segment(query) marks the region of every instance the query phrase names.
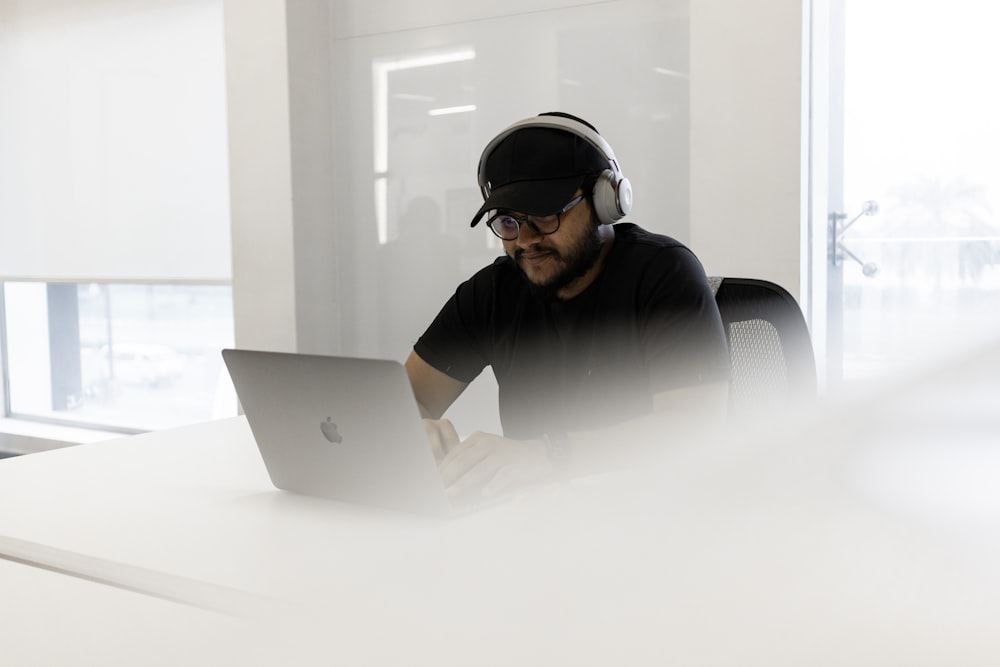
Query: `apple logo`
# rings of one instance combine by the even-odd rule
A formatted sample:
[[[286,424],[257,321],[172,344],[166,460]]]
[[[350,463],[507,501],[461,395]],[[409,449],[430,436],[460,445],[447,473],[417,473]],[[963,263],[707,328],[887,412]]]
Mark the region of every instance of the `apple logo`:
[[[339,432],[337,424],[332,421],[331,417],[327,417],[326,421],[320,423],[320,428],[325,438],[332,443],[342,443],[342,437]]]

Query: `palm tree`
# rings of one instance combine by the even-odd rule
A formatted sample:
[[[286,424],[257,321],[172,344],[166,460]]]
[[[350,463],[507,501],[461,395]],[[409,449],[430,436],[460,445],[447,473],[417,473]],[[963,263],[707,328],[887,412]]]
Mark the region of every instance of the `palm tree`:
[[[922,273],[933,278],[938,288],[947,274],[966,281],[978,282],[986,267],[998,263],[1000,228],[985,195],[986,189],[983,185],[971,184],[962,179],[947,180],[936,177],[898,186],[890,191],[894,201],[883,208],[883,234],[901,241],[887,249],[885,261],[887,265],[895,264],[900,274],[904,276]]]

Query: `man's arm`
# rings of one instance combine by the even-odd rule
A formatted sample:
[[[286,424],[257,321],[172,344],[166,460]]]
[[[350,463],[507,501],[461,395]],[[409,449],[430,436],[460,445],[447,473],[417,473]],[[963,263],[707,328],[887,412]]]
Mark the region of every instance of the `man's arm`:
[[[407,360],[405,366],[424,424],[429,443],[437,460],[441,462],[452,448],[458,444],[459,438],[452,422],[440,419],[444,413],[465,389],[469,384],[455,379],[431,366],[413,350]]]
[[[604,429],[569,434],[572,450],[569,470],[573,474],[582,475],[609,470],[636,462],[642,463],[648,456],[654,456],[670,446],[695,440],[724,427],[728,416],[729,381],[721,380],[668,390],[653,396],[654,412]]]
[[[557,470],[560,463],[551,458],[551,444],[542,439],[514,440],[493,434],[478,432],[459,443],[456,437],[440,446],[446,455],[441,462],[441,472],[449,492],[457,496],[479,493],[493,495],[514,487],[547,481],[560,472],[571,477],[603,472],[642,461],[671,443],[684,442],[717,429],[725,424],[728,400],[728,381],[717,381],[663,392],[654,396],[655,411],[651,414],[601,429],[564,434],[569,451],[564,470]]]
[[[453,378],[433,367],[425,361],[415,352],[411,352],[405,364],[405,368],[415,395],[422,417],[435,420],[440,419],[444,413],[466,388],[469,384]]]
[[[728,417],[729,389],[729,381],[714,381],[701,384],[664,391],[653,396],[654,413],[677,413],[681,415],[687,415],[689,419],[697,420],[697,423],[721,423]]]

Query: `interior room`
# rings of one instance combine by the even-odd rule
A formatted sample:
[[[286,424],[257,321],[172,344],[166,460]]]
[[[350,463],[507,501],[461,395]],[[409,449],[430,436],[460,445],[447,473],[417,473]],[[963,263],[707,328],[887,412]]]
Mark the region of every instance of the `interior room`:
[[[988,83],[1000,56],[992,8],[973,0],[938,5],[880,0],[474,0],[25,0],[0,4],[0,540],[0,625],[19,639],[0,643],[0,662],[25,664],[212,664],[229,654],[248,664],[328,664],[332,658],[368,664],[632,664],[986,664],[998,648],[989,631],[1000,597],[991,562],[1000,552],[1000,456],[1000,166],[1000,102]],[[766,415],[704,441],[677,437],[643,469],[569,485],[477,518],[440,522],[340,508],[273,489],[261,464],[221,353],[228,348],[402,362],[458,284],[505,252],[500,239],[468,221],[484,200],[475,176],[483,145],[517,119],[553,110],[585,117],[612,146],[636,196],[627,220],[690,246],[717,287],[751,279],[776,285],[787,295],[808,339],[812,403]],[[445,414],[460,435],[501,432],[495,379],[484,371]],[[45,644],[50,632],[67,638],[62,647]]]

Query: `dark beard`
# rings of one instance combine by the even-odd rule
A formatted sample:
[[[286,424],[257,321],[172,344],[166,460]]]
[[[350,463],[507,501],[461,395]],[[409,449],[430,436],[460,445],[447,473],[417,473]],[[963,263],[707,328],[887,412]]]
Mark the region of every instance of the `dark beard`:
[[[528,279],[519,262],[524,251],[519,250],[515,253],[514,262],[533,294],[541,300],[546,301],[556,300],[558,291],[582,276],[595,265],[600,255],[603,245],[599,230],[595,224],[590,235],[585,236],[569,248],[567,254],[558,254],[558,258],[566,262],[566,267],[545,284],[539,285]]]

